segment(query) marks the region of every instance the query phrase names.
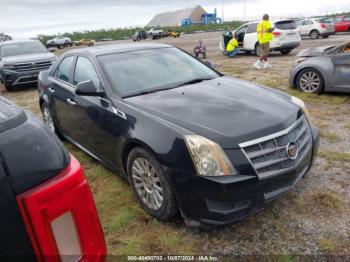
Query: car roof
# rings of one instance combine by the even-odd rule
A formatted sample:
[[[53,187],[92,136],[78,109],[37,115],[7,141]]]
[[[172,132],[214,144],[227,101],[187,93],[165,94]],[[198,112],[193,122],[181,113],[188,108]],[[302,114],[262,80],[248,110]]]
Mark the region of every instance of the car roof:
[[[97,46],[78,49],[72,50],[68,52],[65,53],[68,54],[82,54],[86,53],[90,54],[94,56],[106,55],[107,54],[117,53],[130,52],[137,51],[154,49],[167,48],[173,47],[173,46],[165,44],[140,44],[129,43],[125,44],[113,44],[99,45]]]
[[[0,45],[6,45],[16,43],[24,43],[33,42],[37,42],[40,40],[36,39],[24,39],[20,40],[12,40],[4,41],[0,41]]]

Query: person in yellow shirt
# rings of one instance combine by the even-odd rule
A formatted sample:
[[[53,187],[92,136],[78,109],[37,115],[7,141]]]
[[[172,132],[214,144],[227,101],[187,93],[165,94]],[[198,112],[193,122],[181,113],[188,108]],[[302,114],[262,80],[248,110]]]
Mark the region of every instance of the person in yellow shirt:
[[[261,54],[259,59],[253,66],[258,69],[265,69],[273,67],[268,63],[268,56],[270,48],[270,43],[273,39],[273,32],[275,28],[274,28],[269,20],[269,15],[264,13],[263,20],[258,24],[257,29],[258,41],[261,46],[262,49]]]
[[[238,47],[238,42],[236,36],[233,36],[231,40],[228,43],[226,49],[226,53],[228,57],[232,58],[237,55],[240,51],[240,49]]]

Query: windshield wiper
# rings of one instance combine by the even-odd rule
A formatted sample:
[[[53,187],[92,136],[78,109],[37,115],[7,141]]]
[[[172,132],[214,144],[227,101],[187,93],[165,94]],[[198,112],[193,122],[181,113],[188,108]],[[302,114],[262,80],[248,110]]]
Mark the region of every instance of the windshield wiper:
[[[174,86],[169,87],[165,88],[160,88],[142,91],[137,93],[135,93],[128,95],[127,95],[122,98],[127,98],[137,96],[149,94],[158,92],[172,89],[183,86],[192,84],[199,83],[205,81],[215,79],[213,78],[197,78],[187,81],[183,82]]]
[[[205,81],[211,80],[215,78],[196,78],[188,81],[186,81],[175,86],[176,87],[184,86],[187,85],[199,83]]]

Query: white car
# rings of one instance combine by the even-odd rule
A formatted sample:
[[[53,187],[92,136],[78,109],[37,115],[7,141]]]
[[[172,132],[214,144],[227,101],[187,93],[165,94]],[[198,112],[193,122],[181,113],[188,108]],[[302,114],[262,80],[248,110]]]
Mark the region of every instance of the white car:
[[[62,36],[57,36],[59,37],[56,37],[47,41],[46,45],[48,46],[46,47],[56,47],[60,48],[68,46],[73,46],[73,43],[70,38]]]
[[[332,20],[329,18],[323,17],[325,18],[318,18],[306,19],[298,21],[296,23],[301,36],[308,36],[312,39],[318,39],[321,35],[323,38],[327,38],[330,35],[335,33],[335,26]]]
[[[277,20],[271,22],[275,28],[273,32],[274,37],[270,44],[270,51],[278,51],[284,54],[289,54],[292,50],[300,45],[301,39],[299,32],[293,20],[287,19],[289,20]],[[261,45],[258,43],[257,26],[259,22],[250,22],[241,26],[236,30],[231,33],[238,37],[239,46],[241,50],[247,52],[247,53],[254,52],[260,57],[261,51]],[[223,35],[220,41],[220,50],[224,53],[229,39]]]

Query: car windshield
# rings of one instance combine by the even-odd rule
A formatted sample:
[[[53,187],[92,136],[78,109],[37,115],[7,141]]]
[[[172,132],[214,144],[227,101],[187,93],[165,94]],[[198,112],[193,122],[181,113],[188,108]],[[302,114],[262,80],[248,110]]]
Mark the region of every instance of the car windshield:
[[[219,77],[220,75],[210,68],[186,53],[176,48],[158,48],[156,49],[144,50],[121,53],[117,53],[99,56],[98,58],[105,70],[108,76],[112,86],[116,93],[122,97],[126,97],[144,94],[150,92],[154,92],[177,87],[183,85],[204,81]]]
[[[6,44],[1,47],[1,57],[5,57],[17,55],[22,55],[26,54],[39,53],[47,52],[47,49],[39,42],[19,42],[21,43],[16,43]]]

